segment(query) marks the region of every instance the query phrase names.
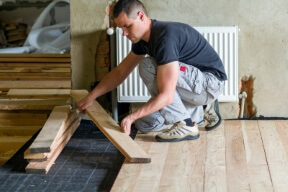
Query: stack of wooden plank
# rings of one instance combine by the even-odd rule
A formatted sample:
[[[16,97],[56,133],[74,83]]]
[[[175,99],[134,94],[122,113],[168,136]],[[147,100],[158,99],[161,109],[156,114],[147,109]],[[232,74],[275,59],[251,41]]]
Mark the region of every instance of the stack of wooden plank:
[[[2,21],[0,24],[1,25],[1,29],[5,36],[5,43],[4,47],[16,47],[23,46],[24,43],[27,37],[27,24],[16,22],[6,22]]]
[[[13,156],[27,141],[31,139],[31,137],[41,129],[45,123],[47,118],[47,114],[40,114],[23,112],[15,113],[4,112],[0,112],[0,167]]]
[[[23,157],[29,161],[29,163],[26,168],[26,172],[31,173],[47,173],[53,164],[56,159],[59,155],[79,125],[81,120],[77,115],[76,110],[71,110],[70,104],[65,106],[56,106],[53,110],[49,117],[44,126],[32,144],[26,151]]]
[[[0,89],[1,93],[0,110],[47,110],[51,112],[54,106],[71,104],[71,100],[69,94],[71,87],[71,71],[70,54],[0,54]]]
[[[21,113],[26,113],[31,115],[24,117],[28,120],[15,118],[9,120],[10,124],[9,126],[13,126],[18,122],[17,126],[21,127],[23,134],[30,131],[28,126],[33,126],[39,120],[33,119],[33,115],[37,114],[46,116],[41,125],[37,123],[37,126],[41,126],[38,130],[42,128],[48,117],[55,106],[60,106],[71,105],[70,91],[71,87],[71,69],[70,54],[0,54],[0,113],[8,113],[17,117]],[[13,130],[5,129],[5,143],[8,143],[4,148],[1,148],[0,155],[8,157],[7,152],[11,148],[7,147],[10,142],[18,149],[30,139],[20,139],[19,146],[15,144],[16,138],[7,137],[14,134]],[[30,132],[29,138],[31,138],[33,134]],[[13,147],[13,152],[16,152]],[[19,136],[24,136],[20,134]]]

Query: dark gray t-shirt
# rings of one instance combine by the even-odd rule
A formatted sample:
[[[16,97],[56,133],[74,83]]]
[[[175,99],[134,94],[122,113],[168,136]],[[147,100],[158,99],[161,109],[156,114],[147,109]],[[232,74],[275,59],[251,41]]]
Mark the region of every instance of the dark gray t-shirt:
[[[170,62],[177,61],[187,64],[192,65],[197,68],[203,72],[209,72],[213,74],[220,80],[227,80],[227,77],[224,68],[223,64],[217,53],[215,51],[207,41],[200,33],[190,26],[186,24],[175,22],[165,22],[154,20],[152,20],[152,30],[150,35],[150,39],[148,43],[142,40],[135,44],[132,44],[132,51],[136,54],[140,55],[147,54],[155,58],[159,66]]]

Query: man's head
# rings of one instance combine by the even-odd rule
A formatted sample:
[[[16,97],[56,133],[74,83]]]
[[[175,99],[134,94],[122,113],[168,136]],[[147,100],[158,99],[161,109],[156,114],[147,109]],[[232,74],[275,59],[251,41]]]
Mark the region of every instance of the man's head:
[[[138,12],[141,11],[147,15],[147,14],[146,10],[143,4],[138,0],[119,0],[115,5],[113,11],[113,15],[114,19],[118,17],[122,12],[126,14],[130,19],[136,19],[137,15]]]
[[[115,5],[113,11],[114,22],[115,22],[117,26],[123,30],[123,35],[130,39],[133,43],[136,43],[140,40],[144,38],[145,34],[147,34],[148,24],[149,24],[148,20],[150,21],[146,13],[146,10],[143,4],[138,0],[119,0]]]

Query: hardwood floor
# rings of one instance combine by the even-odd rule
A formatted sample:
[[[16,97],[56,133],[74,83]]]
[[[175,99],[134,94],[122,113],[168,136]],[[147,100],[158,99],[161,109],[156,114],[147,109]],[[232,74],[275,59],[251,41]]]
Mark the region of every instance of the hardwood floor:
[[[251,121],[226,120],[215,130],[207,132],[202,127],[199,140],[173,143],[160,143],[155,141],[154,136],[158,133],[144,134],[137,134],[135,141],[151,156],[152,162],[148,164],[134,163],[130,163],[126,160],[121,169],[115,181],[111,191],[174,191],[237,191],[241,192],[246,191],[257,191],[261,192],[270,191],[288,191],[288,120]]]

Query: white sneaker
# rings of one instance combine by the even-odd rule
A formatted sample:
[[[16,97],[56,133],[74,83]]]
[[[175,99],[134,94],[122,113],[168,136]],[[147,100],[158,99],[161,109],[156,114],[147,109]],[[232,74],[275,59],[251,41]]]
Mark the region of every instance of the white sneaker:
[[[185,121],[181,121],[174,124],[171,129],[163,131],[163,132],[157,135],[156,135],[155,139],[160,142],[176,142],[186,140],[193,140],[199,138],[200,135],[199,134],[198,126],[195,122],[194,125],[195,126],[187,126]]]

